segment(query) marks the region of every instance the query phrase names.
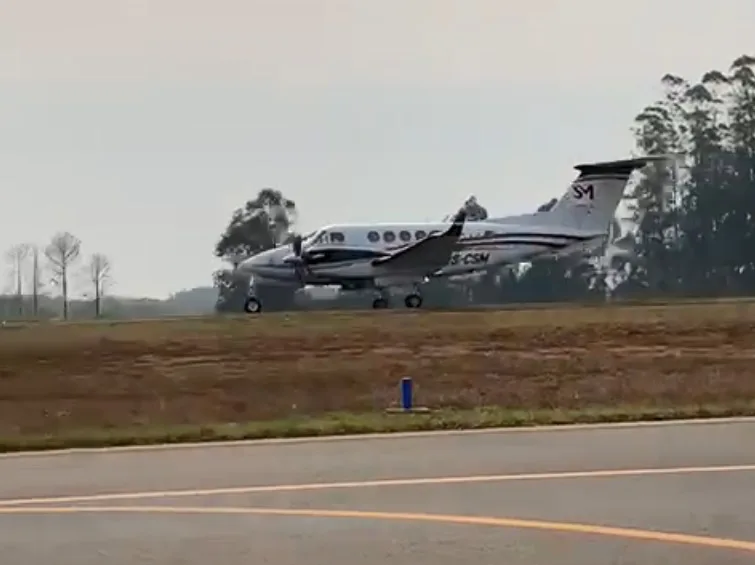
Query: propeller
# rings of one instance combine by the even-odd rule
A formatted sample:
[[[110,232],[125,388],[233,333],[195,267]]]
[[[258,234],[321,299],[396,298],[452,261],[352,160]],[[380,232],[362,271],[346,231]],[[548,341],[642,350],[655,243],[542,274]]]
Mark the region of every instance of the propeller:
[[[297,257],[301,257],[302,251],[302,238],[300,234],[295,234],[292,243],[292,249],[294,253]]]
[[[303,248],[303,242],[301,234],[295,234],[292,240],[291,245],[294,257],[291,260],[301,284],[304,285],[309,270],[306,264],[306,259],[302,256]]]

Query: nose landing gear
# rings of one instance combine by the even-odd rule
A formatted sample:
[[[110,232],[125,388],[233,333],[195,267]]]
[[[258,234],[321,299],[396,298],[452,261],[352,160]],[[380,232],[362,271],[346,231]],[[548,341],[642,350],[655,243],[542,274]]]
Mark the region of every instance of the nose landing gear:
[[[380,287],[376,286],[375,289],[377,295],[374,299],[372,305],[373,309],[385,309],[389,308],[389,294],[384,287]]]
[[[251,314],[256,314],[262,311],[262,307],[261,303],[257,298],[253,297],[248,297],[245,302],[244,307],[245,312]]]
[[[373,301],[372,305],[374,310],[375,309],[384,309],[388,308],[388,302],[385,298],[381,297],[376,297]]]

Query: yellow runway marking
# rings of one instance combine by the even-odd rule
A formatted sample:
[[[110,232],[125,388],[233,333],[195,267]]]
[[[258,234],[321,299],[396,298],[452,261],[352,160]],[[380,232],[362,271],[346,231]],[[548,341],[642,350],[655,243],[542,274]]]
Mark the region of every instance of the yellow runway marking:
[[[595,525],[575,523],[516,519],[512,518],[414,513],[312,509],[285,509],[229,507],[172,507],[160,506],[106,507],[12,507],[0,508],[0,515],[39,514],[112,513],[172,514],[207,515],[247,515],[363,519],[426,522],[539,530],[544,531],[583,534],[647,541],[681,544],[755,552],[755,542],[750,541],[675,533]]]
[[[20,506],[35,504],[59,504],[164,498],[192,497],[306,491],[339,489],[379,488],[405,486],[458,484],[516,481],[527,481],[621,477],[743,472],[755,471],[755,464],[722,466],[662,468],[533,473],[469,476],[396,479],[323,483],[248,486],[218,488],[114,493],[0,500],[0,507]]]

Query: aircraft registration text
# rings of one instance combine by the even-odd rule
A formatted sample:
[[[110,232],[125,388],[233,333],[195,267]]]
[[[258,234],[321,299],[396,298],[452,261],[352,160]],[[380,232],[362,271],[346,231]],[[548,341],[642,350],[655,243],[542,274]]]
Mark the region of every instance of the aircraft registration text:
[[[485,264],[489,261],[490,255],[488,252],[456,252],[458,253],[453,253],[450,259],[450,265],[478,265]]]

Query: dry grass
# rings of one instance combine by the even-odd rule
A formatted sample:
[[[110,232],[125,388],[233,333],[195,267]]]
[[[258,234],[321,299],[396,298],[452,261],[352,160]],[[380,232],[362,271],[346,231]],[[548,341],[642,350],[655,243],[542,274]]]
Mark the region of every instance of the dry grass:
[[[199,425],[208,423],[286,420],[338,411],[366,413],[396,404],[399,378],[411,374],[417,384],[417,401],[426,406],[465,409],[494,405],[503,410],[589,410],[597,407],[642,406],[648,411],[660,407],[749,404],[755,397],[755,336],[755,305],[745,301],[669,306],[591,307],[471,312],[324,312],[223,319],[214,318],[113,323],[62,324],[10,327],[0,330],[0,436],[72,433],[76,430]]]
[[[355,434],[472,429],[589,423],[655,421],[700,418],[720,418],[730,416],[755,416],[755,402],[738,402],[720,406],[712,405],[683,406],[671,408],[624,406],[607,408],[569,410],[510,410],[494,407],[459,410],[443,409],[429,412],[391,415],[381,412],[357,414],[347,413],[333,413],[314,418],[298,416],[285,419],[242,423],[158,426],[145,426],[104,429],[69,429],[53,434],[16,434],[9,436],[0,436],[0,452],[121,446],[275,438],[293,438]]]

